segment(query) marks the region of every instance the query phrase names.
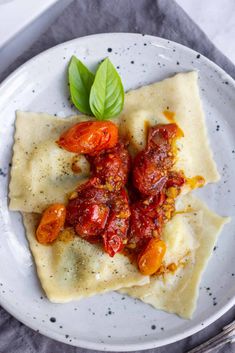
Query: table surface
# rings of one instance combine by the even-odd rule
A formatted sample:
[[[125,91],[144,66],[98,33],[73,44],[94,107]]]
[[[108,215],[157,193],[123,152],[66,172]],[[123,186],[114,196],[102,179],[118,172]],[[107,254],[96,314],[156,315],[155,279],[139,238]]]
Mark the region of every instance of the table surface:
[[[28,25],[44,12],[52,5],[59,0],[40,0],[34,1],[33,6],[31,0],[0,0],[0,47],[5,45],[10,40],[20,31]]]
[[[38,0],[32,4],[32,0],[0,0],[0,48],[1,54],[0,73],[30,46],[45,30],[72,0]],[[187,13],[204,31],[215,45],[235,64],[235,0],[175,0]],[[26,29],[30,27],[30,31]]]
[[[186,12],[201,28],[207,35],[212,42],[235,64],[235,1],[233,0],[175,0]]]

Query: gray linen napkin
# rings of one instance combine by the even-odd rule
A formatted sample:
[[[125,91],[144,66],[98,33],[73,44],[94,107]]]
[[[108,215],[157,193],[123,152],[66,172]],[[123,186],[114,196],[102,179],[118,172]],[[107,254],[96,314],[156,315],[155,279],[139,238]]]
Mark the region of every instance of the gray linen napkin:
[[[135,32],[151,34],[169,39],[183,44],[199,52],[214,61],[235,78],[235,66],[219,51],[215,47],[198,27],[173,0],[74,0],[66,9],[38,40],[0,76],[0,83],[11,72],[20,65],[35,55],[59,43],[78,37],[90,34],[108,32]],[[87,352],[87,350],[68,346],[48,338],[28,328],[15,319],[0,307],[0,353],[78,353]],[[146,351],[160,353],[182,353],[219,332],[222,327],[235,318],[235,310],[234,308],[203,331],[183,340],[167,346]],[[228,345],[219,352],[230,353],[235,352],[235,347]]]

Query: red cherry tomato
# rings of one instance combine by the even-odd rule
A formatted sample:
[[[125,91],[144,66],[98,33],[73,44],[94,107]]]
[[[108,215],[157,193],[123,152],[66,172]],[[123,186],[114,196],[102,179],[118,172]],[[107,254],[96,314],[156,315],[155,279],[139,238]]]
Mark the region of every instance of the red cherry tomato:
[[[135,252],[140,252],[147,243],[152,238],[160,235],[163,225],[163,217],[164,213],[161,207],[165,200],[165,193],[160,193],[153,197],[146,198],[145,200],[141,200],[136,202],[131,205],[131,209],[130,226],[128,244],[135,248]]]
[[[182,136],[182,132],[177,125],[178,124],[171,123],[173,124],[160,124],[150,128],[148,133],[148,137],[147,146],[150,147],[154,148],[163,146],[172,142],[172,139]]]
[[[112,257],[117,253],[122,251],[127,240],[127,235],[129,224],[130,211],[129,206],[127,192],[123,188],[119,194],[113,194],[112,201],[110,207],[111,212],[108,220],[103,234],[104,246],[106,252]]]
[[[147,148],[139,153],[134,160],[133,175],[133,185],[140,191],[142,195],[155,195],[161,191],[166,184],[168,171],[172,168],[174,161],[172,153],[172,143],[174,138],[178,137],[179,129],[176,124],[168,124],[164,125],[157,125],[149,129],[147,145]]]
[[[142,151],[135,157],[134,162],[132,178],[134,186],[139,190],[141,194],[145,195],[154,195],[161,191],[165,184],[167,180],[165,169],[157,162],[158,152],[156,151],[149,151]],[[165,158],[168,158],[166,154]]]
[[[99,178],[103,185],[104,183],[109,191],[117,191],[121,189],[126,183],[128,178],[128,174],[130,169],[130,157],[128,151],[123,143],[118,143],[116,146],[101,153],[93,157],[90,157],[89,160],[91,163],[92,169],[92,173],[95,177]]]
[[[66,209],[64,205],[62,204],[57,203],[50,206],[45,210],[43,214],[39,225],[36,231],[36,237],[39,243],[43,244],[47,244],[52,242],[56,239],[63,227],[65,222],[66,213]]]
[[[62,134],[57,142],[59,146],[71,152],[77,153],[81,153],[93,155],[105,149],[114,147],[118,140],[118,130],[117,126],[113,123],[109,121],[102,122],[100,121],[87,121],[76,124]]]
[[[67,207],[67,212],[66,221],[67,225],[74,227],[76,232],[82,237],[86,237],[99,235],[104,229],[108,218],[109,212],[109,207],[107,206],[107,202],[109,198],[107,191],[103,188],[100,187],[96,178],[92,178],[86,183],[80,186],[77,191],[77,197],[69,201]]]
[[[105,227],[108,217],[109,213],[109,209],[106,205],[102,204],[90,204],[84,203],[82,204],[81,204],[78,210],[78,221],[75,227],[76,232],[82,237],[95,236],[100,234],[100,233]]]

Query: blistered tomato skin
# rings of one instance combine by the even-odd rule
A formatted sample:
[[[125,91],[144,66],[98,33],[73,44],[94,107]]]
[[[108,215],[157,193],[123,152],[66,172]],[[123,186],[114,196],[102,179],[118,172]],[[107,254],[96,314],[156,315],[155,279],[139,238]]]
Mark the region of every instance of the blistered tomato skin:
[[[155,239],[151,239],[143,251],[140,255],[138,259],[138,265],[140,272],[144,275],[152,275],[156,273],[160,267],[166,251],[166,245],[164,241],[163,240]]]
[[[165,125],[158,125],[149,129],[147,148],[139,153],[134,159],[133,174],[133,184],[143,196],[155,195],[163,189],[167,181],[167,176],[168,172],[172,167],[174,162],[171,154],[172,145],[171,147],[172,140],[176,138],[178,133],[178,128],[176,124],[169,124]]]
[[[149,130],[148,137],[147,145],[152,148],[164,146],[164,144],[168,144],[171,143],[171,140],[177,137],[180,137],[181,132],[176,124],[172,123],[173,124],[160,124],[150,128]]]
[[[178,172],[170,172],[168,175],[168,177],[166,185],[167,188],[172,187],[179,187],[183,186],[186,181],[186,179],[184,175],[182,173]]]
[[[44,244],[52,243],[58,236],[61,230],[63,229],[65,221],[66,215],[66,209],[64,205],[62,204],[57,203],[50,206],[45,210],[43,214],[39,225],[36,231],[36,237],[39,243]]]
[[[60,147],[66,149],[67,151],[82,154],[87,154],[94,155],[105,149],[111,148],[115,146],[118,140],[118,130],[117,126],[113,123],[108,121],[103,122],[99,121],[86,121],[74,125],[69,129],[62,134],[57,142]]]
[[[107,205],[109,198],[109,194],[104,188],[100,187],[99,181],[95,177],[84,184],[80,186],[77,190],[77,197],[73,199],[68,201],[67,209],[66,224],[75,228],[76,233],[82,237],[95,236],[99,235],[104,229],[109,215],[109,208]]]
[[[102,204],[83,203],[78,209],[78,221],[75,227],[76,232],[82,237],[96,236],[100,234],[104,229],[108,218],[109,213],[109,209],[106,205]]]
[[[92,175],[98,178],[105,187],[110,191],[117,191],[124,187],[126,183],[128,178],[128,174],[130,170],[130,166],[131,160],[127,149],[124,143],[119,142],[114,148],[108,149],[93,157],[87,157],[91,164]]]
[[[133,247],[135,252],[139,253],[151,238],[160,236],[161,231],[163,226],[163,212],[161,207],[165,200],[165,196],[162,192],[156,196],[147,198],[148,199],[138,201],[131,205],[131,209],[130,226],[128,244],[131,247]]]
[[[97,178],[94,178],[79,187],[77,191],[77,197],[68,201],[67,210],[66,225],[74,227],[76,233],[81,237],[89,241],[93,239],[96,236],[102,236],[105,251],[112,257],[123,249],[124,245],[127,241],[127,233],[129,225],[130,210],[126,191],[123,189],[115,193],[111,193],[108,191],[98,183]]]
[[[110,208],[110,215],[106,225],[105,230],[103,234],[104,246],[105,251],[112,257],[117,253],[122,251],[127,241],[127,235],[129,226],[130,210],[129,204],[128,197],[126,190],[122,189],[118,194],[114,194],[111,201]]]
[[[147,196],[154,195],[162,190],[167,180],[164,170],[160,166],[157,160],[157,155],[158,157],[157,150],[155,154],[151,152],[145,151],[141,151],[136,157],[134,161],[133,171],[133,175],[132,179],[134,185],[141,194]]]

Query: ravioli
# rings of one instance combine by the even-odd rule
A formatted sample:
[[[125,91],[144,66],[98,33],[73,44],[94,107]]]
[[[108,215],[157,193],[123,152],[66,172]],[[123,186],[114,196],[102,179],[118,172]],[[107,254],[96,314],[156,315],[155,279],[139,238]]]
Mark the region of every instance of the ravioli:
[[[154,307],[168,312],[177,314],[182,317],[187,319],[191,318],[196,306],[200,282],[204,270],[212,253],[217,238],[222,229],[224,224],[228,222],[230,218],[224,218],[219,216],[207,208],[205,204],[198,199],[189,194],[179,199],[177,207],[179,212],[167,224],[163,233],[163,239],[167,245],[167,251],[163,262],[166,266],[172,263],[176,263],[178,269],[174,272],[168,272],[159,276],[151,276],[150,283],[141,287],[123,288],[121,292],[140,299],[144,302],[150,304]]]
[[[67,194],[74,190],[79,183],[83,182],[88,178],[90,170],[89,164],[83,155],[78,156],[74,153],[68,152],[66,150],[59,148],[55,142],[63,131],[79,121],[87,120],[86,116],[73,117],[63,120],[47,114],[21,112],[17,111],[16,128],[13,159],[11,175],[10,190],[10,209],[28,212],[42,212],[50,203],[59,202],[65,203],[67,200]],[[76,162],[76,173],[72,172],[71,165]]]
[[[79,299],[112,290],[118,290],[152,305],[156,308],[180,315],[184,318],[190,318],[195,310],[201,276],[211,254],[218,235],[228,218],[223,218],[210,211],[201,201],[190,195],[186,195],[179,199],[177,207],[178,213],[167,223],[163,233],[163,239],[166,243],[167,251],[162,264],[166,267],[174,262],[178,267],[175,272],[169,272],[161,276],[145,276],[141,275],[135,264],[131,264],[128,257],[118,254],[113,258],[109,257],[98,245],[90,244],[74,234],[70,228],[64,230],[53,244],[46,246],[38,243],[35,236],[36,228],[40,218],[40,214],[23,213],[23,217],[26,233],[35,262],[40,282],[48,297],[52,302],[61,303]]]
[[[214,214],[202,203],[191,196],[180,196],[177,202],[178,212],[166,226],[163,235],[168,248],[162,264],[166,267],[173,263],[178,266],[174,273],[168,272],[159,277],[155,276],[150,278],[141,274],[135,265],[131,263],[128,257],[118,254],[112,259],[98,245],[90,244],[74,234],[71,229],[65,229],[53,244],[46,246],[37,242],[35,234],[41,212],[50,204],[57,202],[66,203],[69,195],[79,184],[85,182],[90,174],[90,165],[83,155],[79,156],[59,148],[55,142],[63,132],[76,123],[92,118],[81,115],[62,119],[46,114],[26,112],[17,112],[15,138],[9,195],[10,199],[10,209],[22,211],[26,233],[35,262],[39,279],[49,299],[54,302],[61,303],[113,290],[119,290],[161,309],[189,318],[195,309],[199,283],[218,234],[227,220]],[[130,141],[130,152],[134,155],[145,147],[148,126],[175,121],[185,134],[178,142],[178,153],[175,169],[184,171],[186,177],[190,178],[198,175],[204,178],[206,183],[218,181],[219,177],[209,144],[197,83],[197,72],[179,74],[163,81],[129,92],[125,96],[125,106],[122,114],[113,120],[119,127],[120,135]]]
[[[124,286],[142,285],[149,282],[149,277],[141,275],[136,266],[131,264],[127,257],[119,254],[112,258],[108,255],[97,245],[91,244],[77,236],[75,236],[71,230],[66,230],[62,232],[57,240],[52,245],[42,245],[37,242],[35,235],[36,230],[40,217],[37,213],[23,213],[23,219],[27,236],[31,250],[35,260],[38,276],[45,293],[51,302],[61,303],[79,299],[93,295],[119,289]]]
[[[72,191],[79,183],[84,182],[89,175],[89,165],[85,158],[81,157],[81,173],[74,174],[70,166],[75,155],[59,148],[55,142],[59,137],[61,133],[77,122],[90,119],[86,116],[76,116],[63,119],[44,114],[25,112],[17,112],[14,151],[10,187],[10,209],[28,212],[40,212],[53,202],[66,202],[68,193]],[[125,96],[124,110],[120,117],[112,120],[119,125],[120,134],[130,140],[130,148],[133,154],[145,147],[146,137],[146,126],[161,123],[169,123],[163,113],[167,109],[175,113],[175,120],[184,133],[184,137],[179,140],[178,147],[178,157],[175,166],[176,170],[183,170],[186,176],[190,178],[198,175],[204,177],[206,183],[215,182],[220,178],[210,149],[206,131],[205,121],[198,89],[196,72],[181,73],[163,81],[128,92]],[[184,192],[189,191],[188,187]]]
[[[130,141],[132,152],[134,154],[143,149],[146,143],[146,127],[164,123],[176,122],[183,132],[185,136],[178,140],[178,147],[177,160],[175,165],[175,169],[184,171],[186,177],[191,178],[197,176],[201,176],[205,179],[205,183],[215,182],[219,180],[219,175],[209,145],[204,115],[200,98],[198,84],[198,76],[197,72],[191,72],[187,73],[180,73],[171,78],[128,92],[125,97],[125,103],[123,112],[121,116],[120,125],[121,133],[127,136]],[[164,112],[168,112],[169,117],[174,116],[170,120],[165,117]]]

